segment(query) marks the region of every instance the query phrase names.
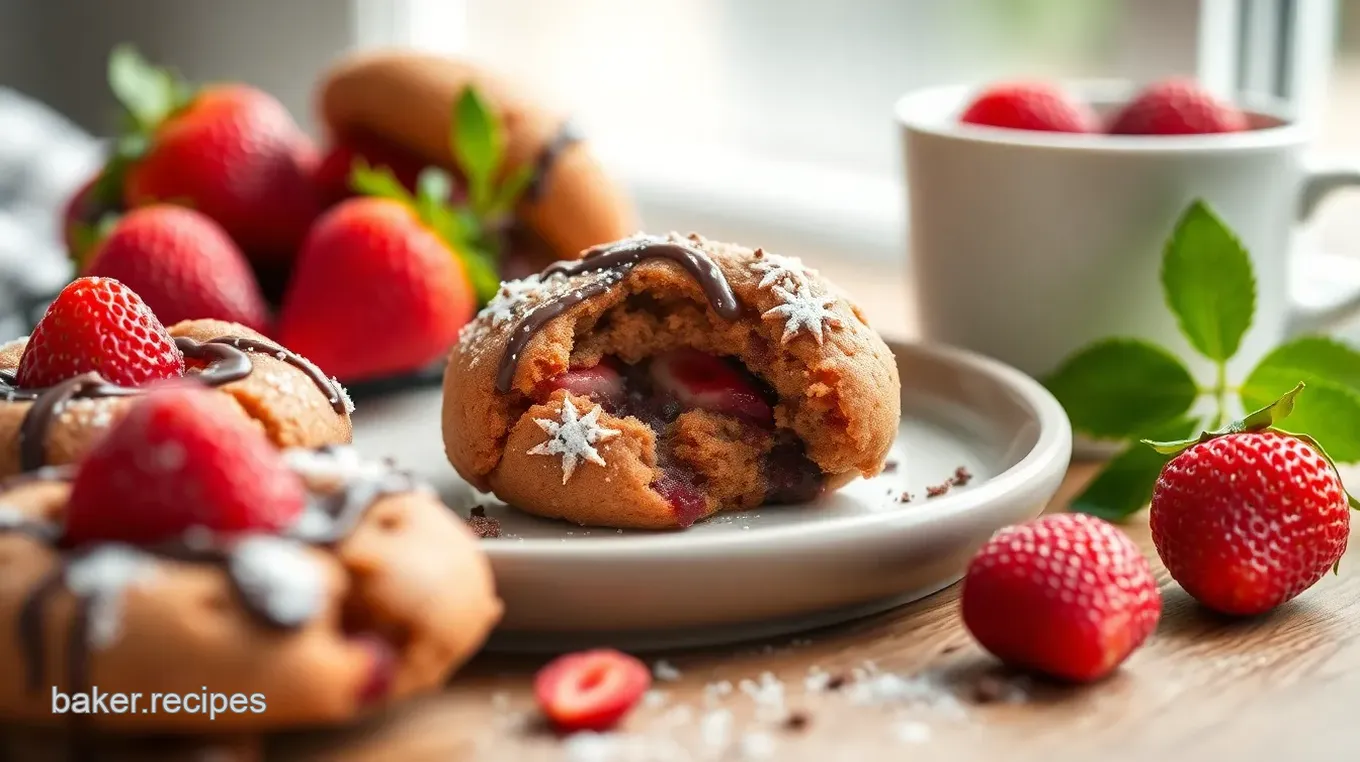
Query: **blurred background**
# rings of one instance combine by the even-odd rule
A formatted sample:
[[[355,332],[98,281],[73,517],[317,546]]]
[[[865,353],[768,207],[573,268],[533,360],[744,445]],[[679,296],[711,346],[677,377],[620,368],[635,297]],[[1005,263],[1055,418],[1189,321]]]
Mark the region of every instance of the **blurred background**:
[[[607,163],[637,195],[649,230],[693,229],[806,257],[884,311],[901,302],[904,206],[891,105],[905,91],[930,84],[1028,76],[1150,78],[1193,73],[1214,90],[1265,93],[1285,100],[1297,118],[1318,128],[1320,151],[1360,159],[1360,3],[1328,0],[649,0],[124,0],[0,0],[0,268],[8,262],[9,280],[41,281],[61,271],[54,209],[98,161],[98,136],[111,133],[116,112],[104,78],[107,50],[118,41],[134,41],[151,60],[173,65],[193,80],[244,80],[278,95],[305,128],[316,132],[310,97],[317,73],[337,55],[356,48],[401,45],[471,56],[516,77],[572,112]],[[1348,235],[1360,198],[1343,196],[1324,209],[1320,243],[1331,249],[1360,251],[1360,236]],[[60,119],[18,119],[16,94],[47,105]]]

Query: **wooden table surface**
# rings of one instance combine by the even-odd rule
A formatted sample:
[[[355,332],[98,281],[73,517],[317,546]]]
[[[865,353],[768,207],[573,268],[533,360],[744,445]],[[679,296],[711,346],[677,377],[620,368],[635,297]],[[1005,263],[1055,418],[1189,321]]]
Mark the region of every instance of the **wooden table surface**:
[[[542,658],[483,655],[454,678],[445,691],[348,730],[167,745],[163,742],[107,743],[99,760],[294,760],[346,762],[503,760],[597,762],[772,759],[784,762],[891,759],[1074,762],[1122,760],[1356,760],[1360,753],[1360,593],[1360,552],[1352,550],[1342,562],[1342,571],[1268,616],[1243,621],[1218,617],[1197,606],[1156,564],[1164,596],[1164,614],[1156,635],[1111,679],[1086,687],[1060,686],[1004,670],[975,645],[960,622],[957,585],[915,604],[872,618],[774,641],[663,655],[677,673],[655,683],[655,690],[614,735],[563,740],[544,730],[534,711],[530,684]],[[54,759],[50,739],[10,736],[6,759]],[[1075,464],[1049,510],[1060,510],[1094,472],[1092,464]],[[1144,513],[1126,528],[1155,562]]]

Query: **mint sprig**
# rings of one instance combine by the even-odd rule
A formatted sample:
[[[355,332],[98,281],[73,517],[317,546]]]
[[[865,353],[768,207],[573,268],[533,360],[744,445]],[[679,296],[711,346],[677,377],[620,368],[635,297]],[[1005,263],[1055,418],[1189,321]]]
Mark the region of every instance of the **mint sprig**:
[[[1073,502],[1073,509],[1114,520],[1125,518],[1146,506],[1160,468],[1174,455],[1200,441],[1240,431],[1274,428],[1300,437],[1333,462],[1360,463],[1360,352],[1332,338],[1305,336],[1276,347],[1235,387],[1227,376],[1227,367],[1251,327],[1256,305],[1256,282],[1249,254],[1221,218],[1203,201],[1194,201],[1180,217],[1162,253],[1161,282],[1166,303],[1191,348],[1214,364],[1216,371],[1208,384],[1197,381],[1181,359],[1165,348],[1137,339],[1115,338],[1098,341],[1069,356],[1044,382],[1065,407],[1075,430],[1093,437],[1130,442],[1130,446],[1113,459]],[[1238,407],[1254,412],[1237,420],[1231,412]],[[1202,415],[1195,407],[1207,398],[1211,412]],[[1352,497],[1351,506],[1360,510],[1360,504]]]

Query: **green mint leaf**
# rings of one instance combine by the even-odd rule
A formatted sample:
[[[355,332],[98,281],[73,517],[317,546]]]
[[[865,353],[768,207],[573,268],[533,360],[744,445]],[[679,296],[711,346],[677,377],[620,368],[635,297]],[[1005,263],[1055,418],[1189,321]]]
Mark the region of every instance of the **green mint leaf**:
[[[493,298],[500,287],[500,279],[492,253],[481,244],[482,229],[478,220],[465,209],[451,207],[447,204],[435,205],[426,204],[421,213],[422,218],[447,244],[459,261],[475,293],[479,307]]]
[[[460,259],[476,294],[478,305],[484,305],[492,299],[500,289],[501,280],[495,265],[495,259],[489,251],[475,246],[459,251]]]
[[[388,167],[372,168],[361,158],[356,158],[351,170],[350,185],[355,192],[363,195],[396,200],[415,206],[416,201]]]
[[[1360,352],[1332,339],[1320,337],[1305,337],[1282,345],[1271,352],[1253,369],[1241,386],[1240,393],[1244,406],[1255,406],[1299,382],[1307,383],[1308,393],[1299,399],[1287,423],[1280,428],[1296,434],[1307,434],[1326,443],[1332,456],[1344,463],[1360,462]]]
[[[107,77],[112,92],[140,130],[149,131],[181,105],[181,101],[186,95],[180,82],[167,70],[151,65],[131,45],[123,44],[115,47],[111,52],[108,64]]]
[[[474,88],[468,85],[455,103],[452,122],[451,147],[452,154],[468,185],[469,198],[474,210],[480,215],[485,215],[492,205],[492,188],[495,175],[502,162],[506,140],[503,127],[497,117]]]
[[[1196,201],[1183,214],[1165,248],[1161,276],[1166,301],[1177,318],[1181,331],[1197,351],[1215,361],[1226,361],[1237,352],[1242,338],[1250,326],[1255,308],[1256,286],[1251,262],[1248,254],[1234,234],[1202,201]]]
[[[536,168],[532,165],[524,165],[517,168],[500,186],[490,207],[490,216],[494,218],[508,215],[523,195],[535,176]]]
[[[416,203],[418,215],[429,224],[436,225],[435,219],[447,205],[452,189],[452,180],[448,173],[437,167],[427,167],[418,175],[417,184]]]
[[[1192,406],[1200,391],[1190,373],[1175,356],[1154,344],[1132,339],[1110,339],[1088,346],[1067,359],[1044,383],[1064,406],[1075,429],[1096,437],[1130,437],[1185,414]]]
[[[1133,444],[1107,464],[1101,472],[1073,501],[1070,509],[1112,521],[1124,520],[1148,504],[1157,478],[1170,457],[1147,447]],[[1150,434],[1159,439],[1177,439],[1190,436],[1199,423],[1191,419],[1181,419],[1161,426]]]
[[[1158,452],[1167,455],[1174,455],[1196,444],[1222,436],[1249,431],[1257,431],[1272,427],[1291,416],[1297,408],[1297,397],[1305,389],[1305,384],[1299,383],[1279,397],[1247,415],[1213,431],[1206,431],[1195,437],[1178,440],[1160,441],[1153,439],[1143,439],[1142,442]]]

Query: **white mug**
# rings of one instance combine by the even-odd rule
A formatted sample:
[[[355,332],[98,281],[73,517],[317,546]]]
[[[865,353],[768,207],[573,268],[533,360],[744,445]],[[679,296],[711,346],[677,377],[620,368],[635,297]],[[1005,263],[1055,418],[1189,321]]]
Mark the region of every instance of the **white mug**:
[[[1182,136],[1104,136],[1007,130],[959,124],[958,116],[977,90],[947,86],[908,94],[895,106],[904,141],[908,197],[911,278],[922,338],[978,351],[1040,377],[1054,370],[1066,356],[1090,342],[1118,335],[1155,341],[1182,356],[1203,379],[1212,367],[1195,356],[1165,304],[1159,274],[1164,245],[1181,213],[1197,198],[1206,202],[1237,235],[1251,254],[1257,282],[1257,307],[1252,327],[1229,368],[1230,377],[1241,378],[1270,348],[1294,332],[1318,329],[1360,309],[1360,260],[1294,252],[1295,228],[1331,190],[1360,183],[1360,169],[1308,169],[1304,160],[1309,131],[1278,116],[1279,110],[1248,109],[1254,130],[1231,134]],[[1104,112],[1128,99],[1134,88],[1126,83],[1097,82],[1073,85],[1071,91]]]

